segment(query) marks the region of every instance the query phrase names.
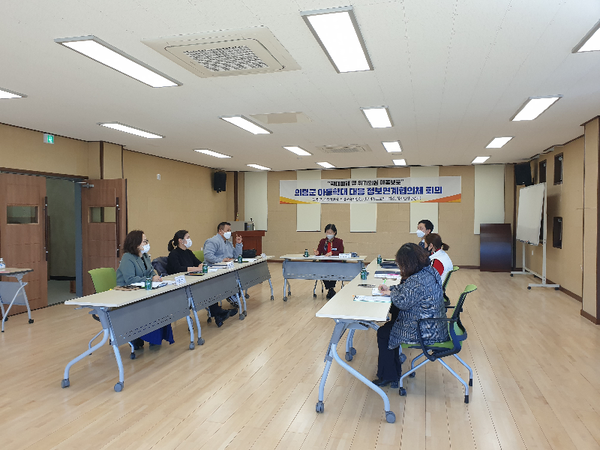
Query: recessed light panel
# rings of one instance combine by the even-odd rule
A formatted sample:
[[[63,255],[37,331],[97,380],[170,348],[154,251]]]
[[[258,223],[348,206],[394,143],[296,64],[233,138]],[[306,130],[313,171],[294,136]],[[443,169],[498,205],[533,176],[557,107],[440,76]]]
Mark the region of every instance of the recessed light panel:
[[[109,128],[124,132],[138,136],[150,139],[157,139],[164,138],[164,136],[159,135],[142,130],[135,128],[116,122],[109,123],[99,123],[99,125]]]
[[[390,142],[382,142],[383,145],[387,152],[392,153],[397,153],[402,151],[402,149],[399,141],[392,141]]]
[[[8,99],[23,98],[27,97],[25,95],[10,91],[0,88],[0,99]]]
[[[563,96],[557,94],[556,96],[540,97],[530,97],[524,105],[522,106],[511,120],[514,121],[527,121],[536,119],[540,115]]]
[[[574,53],[581,52],[585,52],[596,51],[600,50],[600,21],[595,24],[595,25],[578,44],[572,51]]]
[[[473,160],[471,164],[481,164],[487,161],[490,157],[488,156],[478,156]]]
[[[513,138],[514,137],[496,137],[485,147],[488,148],[497,148],[495,149],[501,148]]]
[[[221,153],[206,149],[197,149],[193,151],[200,153],[218,158],[230,158],[232,157]]]
[[[251,167],[260,170],[264,170],[266,171],[271,170],[270,168],[256,164],[247,164],[248,167]]]
[[[226,121],[255,135],[266,134],[271,134],[271,131],[258,125],[242,116],[231,116],[227,117],[219,117],[223,120]]]
[[[343,7],[323,10],[302,12],[301,14],[313,34],[327,55],[336,70],[341,73],[372,70],[373,68],[366,51],[366,47],[362,38],[352,7]]]
[[[395,165],[400,166],[406,166],[406,162],[405,159],[394,159],[393,162]]]
[[[388,128],[392,127],[391,119],[387,107],[372,107],[370,108],[361,108],[362,111],[372,127],[375,128]]]
[[[182,85],[175,80],[170,78],[156,70],[94,36],[83,36],[85,37],[55,39],[56,42],[90,58],[152,87],[170,87]]]
[[[283,148],[297,155],[302,156],[309,156],[312,154],[297,146],[284,146]]]
[[[317,162],[317,164],[323,167],[328,169],[330,168],[334,168],[335,166],[327,162]]]

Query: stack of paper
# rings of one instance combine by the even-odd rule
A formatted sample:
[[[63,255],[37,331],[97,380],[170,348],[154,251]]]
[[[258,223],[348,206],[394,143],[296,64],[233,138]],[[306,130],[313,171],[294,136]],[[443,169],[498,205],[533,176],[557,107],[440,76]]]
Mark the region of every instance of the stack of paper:
[[[391,298],[388,296],[369,296],[355,295],[353,299],[355,301],[363,302],[378,303],[391,303]]]

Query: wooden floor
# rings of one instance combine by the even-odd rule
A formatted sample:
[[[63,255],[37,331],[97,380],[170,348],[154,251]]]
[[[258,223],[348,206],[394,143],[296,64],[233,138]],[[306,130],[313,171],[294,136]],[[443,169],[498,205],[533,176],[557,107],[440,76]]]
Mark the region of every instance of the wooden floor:
[[[397,392],[386,387],[397,422],[386,424],[380,397],[334,363],[325,390],[325,413],[315,412],[324,354],[333,328],[333,321],[314,317],[316,312],[326,301],[323,295],[313,300],[310,281],[292,281],[292,296],[283,303],[281,265],[273,262],[270,266],[275,292],[275,301],[269,300],[268,283],[251,289],[246,320],[228,319],[220,330],[201,315],[205,345],[188,351],[188,333],[184,319],[174,324],[176,344],[141,350],[136,360],[129,360],[127,346],[120,347],[125,367],[125,388],[120,394],[112,391],[118,374],[112,350],[108,345],[72,368],[70,389],[60,389],[65,364],[83,349],[99,327],[85,311],[61,305],[32,312],[36,323],[28,326],[26,314],[11,317],[0,339],[0,426],[0,449],[223,449],[461,449],[600,449],[600,328],[579,316],[580,303],[555,290],[526,290],[530,278],[461,270],[453,275],[448,292],[453,300],[468,282],[479,286],[467,299],[464,317],[469,337],[461,355],[475,372],[470,404],[463,404],[463,387],[437,363],[428,365],[407,383],[408,397],[400,397]],[[375,331],[356,332],[355,347],[358,352],[351,366],[374,379],[377,355]],[[451,366],[466,376],[466,371],[450,360]]]

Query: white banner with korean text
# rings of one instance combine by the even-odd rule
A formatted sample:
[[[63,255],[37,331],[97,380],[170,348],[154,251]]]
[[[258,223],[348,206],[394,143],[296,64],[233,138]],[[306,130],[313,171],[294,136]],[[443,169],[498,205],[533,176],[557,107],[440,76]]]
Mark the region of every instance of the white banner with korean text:
[[[446,176],[442,177],[377,178],[371,179],[293,180],[280,180],[280,204],[348,203],[368,202],[373,203],[410,203],[414,202],[431,203],[461,203],[461,176]]]

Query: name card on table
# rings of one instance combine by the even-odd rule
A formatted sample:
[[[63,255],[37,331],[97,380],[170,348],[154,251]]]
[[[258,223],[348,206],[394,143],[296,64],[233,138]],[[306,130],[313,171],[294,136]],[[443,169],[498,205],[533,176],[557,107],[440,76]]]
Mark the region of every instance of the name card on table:
[[[352,257],[352,253],[340,253],[339,256],[340,259],[350,259]]]
[[[179,275],[181,276],[177,276],[174,278],[175,284],[176,286],[180,286],[185,284],[186,280],[184,275]]]

